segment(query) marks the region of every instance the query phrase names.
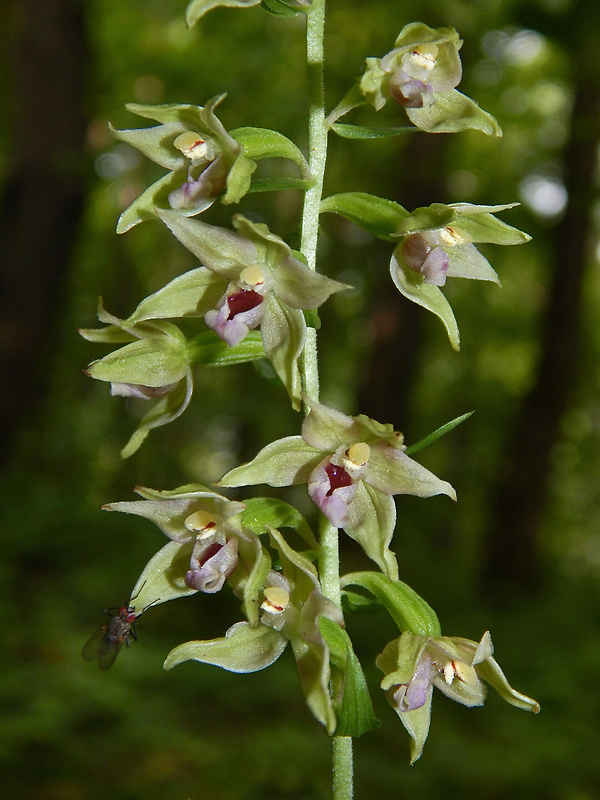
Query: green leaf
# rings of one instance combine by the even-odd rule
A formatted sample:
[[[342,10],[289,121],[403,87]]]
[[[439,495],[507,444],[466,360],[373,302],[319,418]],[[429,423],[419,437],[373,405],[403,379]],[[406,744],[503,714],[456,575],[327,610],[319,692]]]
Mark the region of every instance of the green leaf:
[[[289,504],[282,500],[271,498],[260,497],[244,500],[246,508],[242,515],[242,525],[250,529],[259,535],[269,531],[269,527],[277,529],[286,528],[291,528],[297,532],[313,551],[318,552],[319,546],[310,527],[302,514]]]
[[[277,16],[286,17],[292,17],[300,13],[305,11],[305,7],[310,6],[310,2],[298,2],[294,8],[281,0],[262,0],[261,6],[264,10]]]
[[[186,20],[188,27],[193,27],[200,18],[209,11],[217,7],[240,8],[249,8],[260,4],[262,0],[192,0],[187,7],[186,12]]]
[[[368,139],[375,139],[386,138],[415,132],[416,128],[412,126],[384,128],[360,126],[341,123],[334,123],[331,127],[334,132],[342,138],[363,140]]]
[[[396,232],[400,223],[409,216],[407,211],[400,205],[392,201],[361,192],[350,192],[330,196],[321,201],[320,213],[336,213],[350,220],[377,237],[387,241],[393,242],[397,240]]]
[[[406,448],[405,453],[407,455],[411,455],[428,446],[441,437],[455,428],[471,416],[474,412],[473,411],[464,414],[456,418],[442,426],[418,442]]]
[[[271,191],[294,190],[299,190],[306,191],[312,187],[314,183],[312,180],[305,180],[298,178],[264,178],[256,179],[252,181],[248,190],[247,194]]]
[[[231,347],[212,331],[206,331],[189,341],[186,350],[187,356],[190,362],[210,366],[230,366],[245,363],[259,359],[263,359],[265,355],[263,349],[260,331],[250,331],[241,343]]]
[[[247,673],[259,671],[269,666],[277,660],[287,645],[287,640],[283,635],[271,628],[261,624],[253,628],[248,623],[240,622],[231,627],[223,638],[200,641],[189,641],[174,648],[167,657],[164,663],[164,668],[169,669],[188,660],[193,660],[217,666],[232,672]]]
[[[411,587],[399,580],[392,581],[382,574],[374,572],[358,572],[344,575],[340,582],[342,588],[352,585],[360,586],[370,592],[386,609],[400,630],[423,635],[439,636],[441,632],[439,621],[433,609]]]
[[[346,589],[342,594],[342,606],[344,610],[350,613],[361,614],[379,613],[384,607],[380,603],[359,593],[353,592]]]
[[[267,158],[285,158],[293,161],[299,168],[305,178],[309,177],[308,165],[302,152],[295,144],[282,134],[276,131],[268,129],[251,127],[242,127],[229,132],[230,136],[236,141],[243,146],[244,153],[248,158],[256,160]]]
[[[450,133],[473,129],[492,136],[501,136],[502,132],[495,118],[487,112],[483,111],[473,100],[454,89],[450,91],[435,93],[433,103],[430,107],[416,108],[405,108],[406,112],[411,122],[419,128],[428,132],[437,133]]]
[[[390,263],[391,277],[399,291],[408,299],[414,302],[438,316],[446,328],[452,348],[457,351],[460,349],[460,335],[454,314],[450,305],[438,286],[425,282],[422,274],[415,271],[398,263],[395,252]]]
[[[341,704],[337,714],[338,722],[335,732],[336,735],[357,737],[381,725],[375,716],[365,677],[360,663],[353,650],[350,638],[346,632],[335,622],[322,615],[319,620],[319,628],[329,648],[332,662],[344,673],[344,686]]]

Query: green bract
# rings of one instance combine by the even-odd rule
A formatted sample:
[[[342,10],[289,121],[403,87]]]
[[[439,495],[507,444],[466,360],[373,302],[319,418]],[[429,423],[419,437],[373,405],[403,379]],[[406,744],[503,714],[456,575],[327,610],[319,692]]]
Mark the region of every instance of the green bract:
[[[366,71],[360,80],[359,89],[376,110],[381,109],[391,98],[404,107],[411,122],[420,129],[430,132],[455,132],[467,129],[477,129],[489,135],[501,135],[501,131],[494,117],[479,108],[475,102],[455,89],[462,77],[462,68],[458,52],[463,43],[453,27],[433,29],[422,23],[416,22],[405,26],[397,38],[394,49],[382,58],[368,58]]]
[[[303,424],[301,436],[292,436],[273,442],[260,451],[253,461],[231,470],[218,482],[223,486],[238,486],[265,483],[275,487],[307,482],[309,495],[333,525],[344,529],[393,581],[398,577],[397,562],[389,548],[396,521],[395,494],[409,494],[427,498],[440,493],[456,498],[453,488],[404,454],[403,436],[390,425],[384,425],[363,415],[352,417],[307,399],[310,411]]]
[[[174,307],[188,315],[203,316],[208,326],[232,347],[238,346],[253,328],[260,327],[264,352],[287,390],[295,409],[299,409],[301,400],[301,382],[298,364],[306,336],[306,324],[303,309],[316,309],[332,294],[349,287],[310,270],[280,238],[270,232],[266,225],[253,223],[240,215],[233,217],[238,233],[187,218],[176,211],[158,211],[159,216],[184,246],[200,260],[204,266],[180,278],[157,293],[150,304],[152,317],[170,316]],[[150,311],[140,307],[134,314],[133,319],[143,318]]]
[[[538,713],[540,708],[536,701],[516,691],[511,687],[493,656],[493,647],[490,635],[487,631],[479,643],[462,638],[420,635],[408,631],[387,645],[376,661],[377,665],[385,674],[381,686],[411,737],[411,764],[421,756],[429,729],[433,685],[452,699],[469,707],[482,705],[486,695],[486,688],[482,680],[488,683],[508,702],[518,708]]]

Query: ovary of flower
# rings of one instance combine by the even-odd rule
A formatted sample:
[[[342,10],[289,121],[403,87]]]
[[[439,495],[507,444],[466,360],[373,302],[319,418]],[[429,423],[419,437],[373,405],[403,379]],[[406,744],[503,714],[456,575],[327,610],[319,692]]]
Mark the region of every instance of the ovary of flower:
[[[430,44],[428,45],[420,45],[406,55],[408,63],[412,66],[420,68],[429,71],[433,70],[436,65],[436,59],[438,52],[438,47],[434,44]]]
[[[198,533],[198,539],[206,538],[212,534],[217,525],[217,524],[213,516],[208,511],[200,510],[193,513],[186,518],[184,522],[185,527],[190,531]]]
[[[452,247],[464,244],[467,240],[462,234],[460,229],[448,226],[439,230],[439,235],[442,242],[445,247]]]
[[[197,133],[193,131],[187,131],[175,137],[173,144],[186,158],[190,159],[193,165],[196,165],[206,161],[211,161],[215,158],[212,146],[208,143]]]
[[[260,608],[272,614],[282,614],[288,606],[290,597],[288,591],[282,587],[276,586],[266,587],[264,591],[264,599]]]
[[[370,455],[370,449],[369,445],[363,442],[359,442],[353,444],[345,453],[342,463],[344,468],[352,478],[356,478],[360,474],[367,463]]]

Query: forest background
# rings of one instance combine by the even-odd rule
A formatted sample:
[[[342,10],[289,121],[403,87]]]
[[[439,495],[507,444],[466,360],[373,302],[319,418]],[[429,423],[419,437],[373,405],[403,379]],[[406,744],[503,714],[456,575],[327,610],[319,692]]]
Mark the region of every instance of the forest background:
[[[143,617],[139,642],[106,675],[80,659],[80,648],[102,619],[102,607],[123,603],[147,559],[163,544],[160,533],[144,520],[99,511],[105,502],[131,499],[135,484],[167,489],[189,482],[210,482],[275,438],[298,432],[299,421],[281,391],[272,390],[253,366],[197,370],[193,405],[180,420],[153,433],[137,454],[125,463],[118,456],[141,411],[81,374],[86,364],[106,351],[77,337],[77,327],[94,327],[98,294],[112,314],[125,318],[140,299],[195,263],[160,223],[147,223],[120,237],[113,231],[119,212],[160,173],[109,135],[107,119],[118,129],[139,125],[124,103],[187,102],[202,105],[214,94],[229,92],[219,114],[226,127],[274,127],[304,147],[305,77],[301,22],[269,17],[260,9],[214,11],[190,32],[182,19],[186,0],[8,0],[0,10],[0,375],[0,480],[1,576],[0,786],[5,797],[50,800],[181,798],[319,800],[328,796],[329,748],[303,703],[291,655],[266,672],[243,677],[191,663],[164,674],[162,659],[181,640],[218,636],[238,618],[225,596],[196,596],[158,607]],[[584,0],[448,0],[396,1],[331,0],[328,11],[326,92],[330,109],[343,96],[369,56],[386,53],[404,24],[416,19],[433,26],[454,25],[463,38],[464,91],[497,117],[505,135],[496,141],[473,131],[453,136],[422,134],[364,143],[332,138],[325,194],[360,188],[414,208],[434,202],[523,203],[502,218],[534,236],[527,246],[489,251],[504,288],[456,281],[446,287],[462,331],[462,352],[451,352],[440,321],[389,290],[388,248],[341,218],[324,217],[320,271],[362,290],[332,298],[322,310],[322,401],[343,410],[394,423],[411,443],[465,411],[477,411],[466,423],[422,453],[421,462],[457,487],[459,503],[402,497],[395,543],[403,578],[437,609],[445,632],[477,639],[490,627],[500,662],[512,683],[542,703],[540,716],[521,715],[491,696],[484,709],[469,711],[438,697],[424,757],[409,769],[407,736],[380,695],[374,660],[385,619],[366,617],[353,620],[353,641],[369,678],[382,728],[356,742],[357,797],[455,798],[585,800],[597,797],[600,639],[600,385],[600,222],[598,150],[600,139],[600,6]],[[292,243],[296,240],[301,196],[291,191],[243,199],[240,211],[251,210]],[[387,110],[355,115],[366,124],[405,124]],[[210,223],[228,225],[229,209],[213,206]]]

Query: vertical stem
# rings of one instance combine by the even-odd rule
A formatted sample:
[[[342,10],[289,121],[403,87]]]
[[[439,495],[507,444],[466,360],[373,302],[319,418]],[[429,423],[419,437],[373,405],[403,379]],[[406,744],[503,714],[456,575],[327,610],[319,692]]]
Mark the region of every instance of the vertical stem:
[[[316,262],[320,206],[327,153],[327,138],[328,128],[325,120],[324,97],[324,44],[325,0],[314,0],[307,14],[307,58],[309,105],[308,158],[309,168],[315,183],[305,194],[302,222],[301,250],[312,270],[316,270]],[[303,356],[303,375],[305,392],[314,400],[318,400],[319,390],[316,330],[309,326]]]
[[[301,250],[312,270],[316,270],[319,223],[319,213],[327,153],[327,142],[328,126],[325,119],[324,94],[324,32],[326,0],[314,0],[307,14],[307,60],[309,99],[308,164],[315,183],[305,194],[302,222]],[[339,545],[337,529],[322,517],[320,528],[321,555],[319,561],[319,572],[324,595],[340,605],[339,573]],[[353,800],[353,757],[351,737],[334,737],[332,758],[333,776],[333,800]],[[318,357],[316,328],[308,327],[302,362],[304,390],[314,400],[318,400],[319,392]]]

